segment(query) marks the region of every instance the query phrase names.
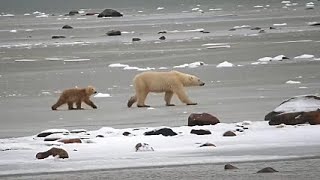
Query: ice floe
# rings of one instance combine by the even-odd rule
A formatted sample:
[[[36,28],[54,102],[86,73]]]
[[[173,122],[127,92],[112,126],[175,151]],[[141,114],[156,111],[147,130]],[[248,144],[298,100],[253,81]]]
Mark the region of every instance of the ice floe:
[[[288,24],[286,23],[281,23],[277,24],[273,24],[273,26],[286,26]]]
[[[38,60],[33,59],[18,59],[14,61],[17,62],[34,62]]]
[[[314,58],[314,55],[308,54],[304,54],[299,56],[294,57],[294,59],[307,59]]]
[[[172,67],[175,68],[187,68],[185,67],[192,68],[196,68],[200,66],[206,65],[204,62],[200,61],[196,62],[194,62],[189,64],[185,64],[174,66]]]
[[[263,62],[278,61],[281,61],[285,59],[290,59],[284,55],[277,55],[279,56],[271,57],[266,57],[260,58],[256,61]]]
[[[285,82],[287,83],[285,84],[300,84],[302,82],[298,81],[289,80]]]
[[[77,62],[90,61],[90,59],[67,59],[62,61],[66,62]]]
[[[216,66],[217,68],[226,67],[232,67],[235,65],[227,61],[225,61],[221,63]]]
[[[98,94],[94,95],[94,97],[98,98],[111,97],[111,95],[107,93],[96,93]]]

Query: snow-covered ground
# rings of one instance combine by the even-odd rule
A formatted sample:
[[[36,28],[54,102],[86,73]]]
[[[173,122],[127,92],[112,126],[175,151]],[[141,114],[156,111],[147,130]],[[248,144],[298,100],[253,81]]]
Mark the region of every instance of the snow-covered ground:
[[[44,138],[33,136],[17,138],[0,139],[0,175],[30,173],[71,171],[117,168],[171,165],[231,162],[286,159],[302,157],[310,157],[319,155],[320,140],[319,139],[320,133],[318,125],[313,125],[287,126],[283,125],[277,126],[269,126],[267,121],[261,121],[251,122],[245,121],[238,123],[220,123],[215,125],[188,127],[189,126],[175,127],[170,128],[179,135],[173,136],[164,136],[160,135],[148,136],[144,135],[145,132],[164,127],[149,127],[121,129],[116,129],[109,127],[104,127],[98,130],[94,131],[77,130],[73,131],[55,129],[50,131],[59,131],[64,133],[50,135],[51,137],[70,138],[82,138],[82,144],[64,144],[54,141],[44,141]],[[64,149],[69,153],[69,159],[59,159],[51,156],[46,159],[38,160],[35,156],[37,153],[49,150],[52,146]],[[211,135],[197,135],[189,133],[193,129],[203,129],[211,131]],[[136,151],[136,145],[139,143],[146,143],[150,146],[140,151]],[[235,132],[237,136],[229,137],[224,137],[223,133],[230,130]],[[206,143],[211,143],[216,146],[199,147]],[[129,136],[124,136],[123,132],[130,132]]]

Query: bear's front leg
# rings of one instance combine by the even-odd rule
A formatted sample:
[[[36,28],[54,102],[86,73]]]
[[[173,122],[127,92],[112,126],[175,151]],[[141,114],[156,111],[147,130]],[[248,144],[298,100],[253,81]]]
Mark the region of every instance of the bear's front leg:
[[[145,104],[145,101],[148,94],[148,92],[138,92],[137,95],[138,101],[137,99],[138,103],[137,101],[137,107],[141,108],[142,107],[150,107],[150,106]]]
[[[87,99],[85,99],[84,102],[88,105],[92,107],[93,109],[97,109],[97,107],[91,100]]]
[[[169,91],[165,92],[165,97],[164,97],[166,104],[166,106],[175,106],[175,105],[170,103],[173,95],[173,92]]]
[[[185,92],[183,88],[182,88],[180,89],[179,89],[176,91],[175,92],[180,100],[182,102],[188,105],[197,105],[197,103],[192,102],[188,97]]]
[[[69,110],[73,110],[74,109],[73,106],[73,102],[68,102],[67,105],[68,103],[68,108]]]

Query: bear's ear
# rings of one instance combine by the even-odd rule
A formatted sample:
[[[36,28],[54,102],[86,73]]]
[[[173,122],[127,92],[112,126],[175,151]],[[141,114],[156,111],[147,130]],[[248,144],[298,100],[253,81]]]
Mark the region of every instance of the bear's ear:
[[[191,76],[190,75],[189,80],[193,80],[193,77]]]

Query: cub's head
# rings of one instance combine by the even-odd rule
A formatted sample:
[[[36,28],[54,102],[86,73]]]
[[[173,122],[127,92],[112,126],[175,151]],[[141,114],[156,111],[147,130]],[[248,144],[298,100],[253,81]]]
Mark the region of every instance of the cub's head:
[[[185,86],[203,86],[206,84],[200,80],[201,79],[196,76],[192,75],[188,75],[187,80],[187,82]]]
[[[86,94],[90,95],[89,96],[93,94],[96,94],[97,92],[95,88],[96,87],[90,86],[89,86],[84,90],[86,90]]]

